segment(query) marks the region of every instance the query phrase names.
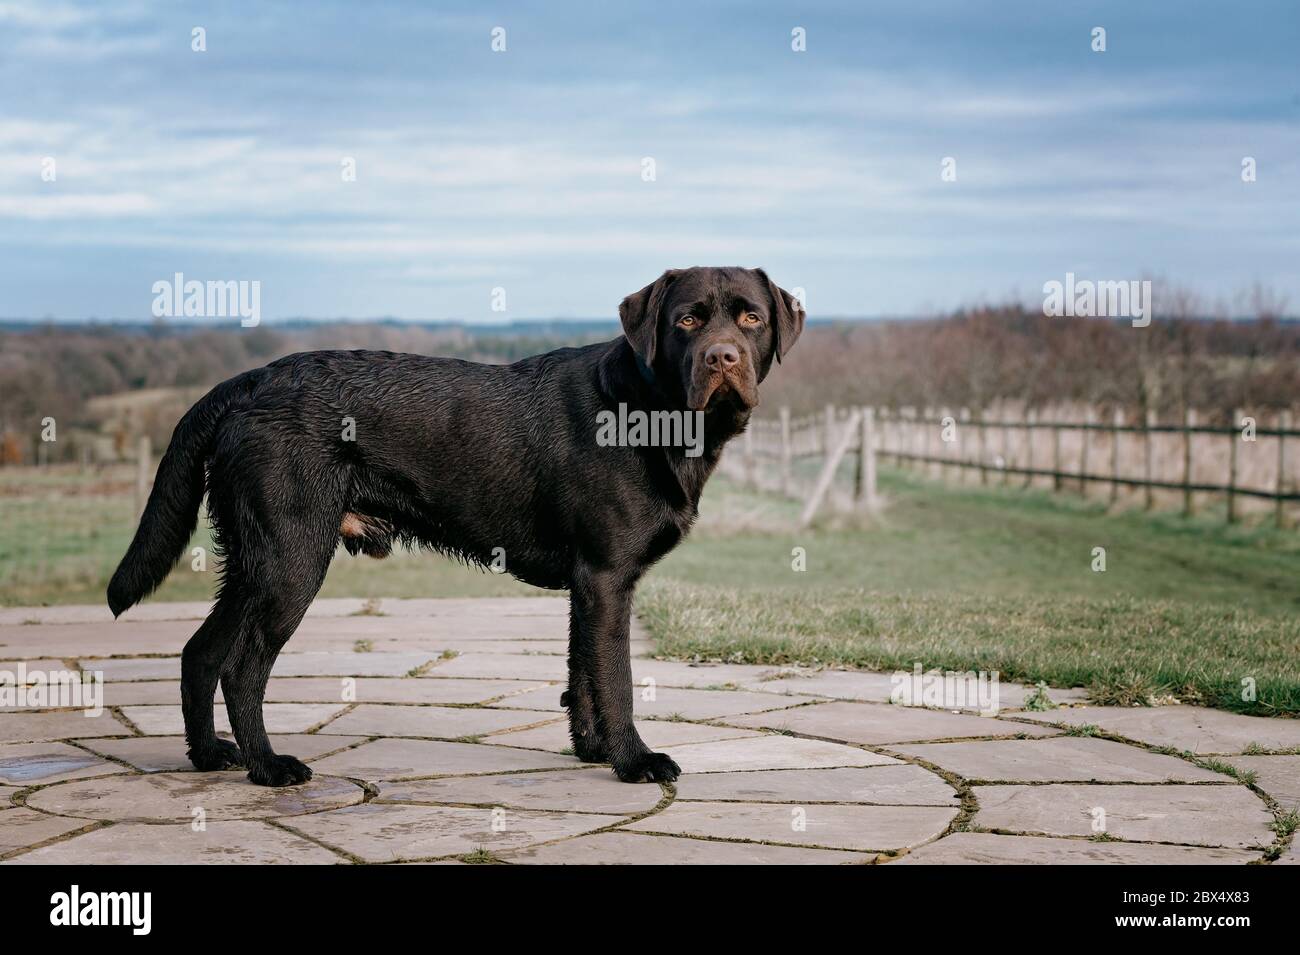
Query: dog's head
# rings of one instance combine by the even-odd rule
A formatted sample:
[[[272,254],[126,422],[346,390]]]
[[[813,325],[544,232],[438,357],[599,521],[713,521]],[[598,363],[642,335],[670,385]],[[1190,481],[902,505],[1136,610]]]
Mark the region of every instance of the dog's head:
[[[767,374],[774,358],[778,361],[791,348],[803,328],[805,313],[800,303],[759,269],[701,267],[667,271],[652,284],[625,298],[619,308],[624,333],[641,361],[654,372],[656,384],[689,410],[706,410],[725,402],[744,412],[758,404],[758,385]]]

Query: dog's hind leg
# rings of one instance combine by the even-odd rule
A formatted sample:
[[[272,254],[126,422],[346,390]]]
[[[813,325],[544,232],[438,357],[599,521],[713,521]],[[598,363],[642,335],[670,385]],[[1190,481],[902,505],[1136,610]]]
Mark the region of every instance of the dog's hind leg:
[[[236,744],[218,738],[215,733],[213,708],[215,691],[223,665],[238,636],[242,620],[241,598],[236,588],[226,588],[207,618],[187,643],[182,654],[181,696],[189,759],[198,770],[217,770],[242,765],[242,756]]]
[[[262,707],[268,680],[279,652],[297,628],[323,582],[333,553],[337,522],[327,536],[300,528],[298,540],[279,539],[262,558],[266,565],[258,579],[253,597],[247,603],[240,637],[223,667],[221,679],[226,708],[252,782],[262,785],[283,786],[305,782],[311,778],[311,769],[292,756],[275,754],[265,730]]]

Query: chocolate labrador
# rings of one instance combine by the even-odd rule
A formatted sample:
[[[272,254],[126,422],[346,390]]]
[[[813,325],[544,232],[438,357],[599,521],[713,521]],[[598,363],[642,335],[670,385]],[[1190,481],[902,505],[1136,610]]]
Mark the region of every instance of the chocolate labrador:
[[[738,268],[673,269],[620,303],[624,336],[606,343],[556,350],[505,366],[379,351],[316,351],[289,356],[219,384],[183,416],[162,459],[139,529],[108,587],[108,605],[116,617],[161,584],[189,543],[204,494],[223,569],[212,612],[183,649],[181,692],[189,759],[201,771],[244,765],[255,784],[282,786],[305,782],[312,771],[296,757],[274,753],[263,725],[262,704],[272,666],[317,594],[340,540],[349,551],[383,558],[396,543],[429,548],[479,565],[500,564],[522,581],[571,593],[569,681],[561,700],[568,712],[575,755],[587,762],[609,762],[622,781],[672,781],[681,770],[668,755],[650,751],[635,729],[628,632],[633,591],[642,574],[681,540],[696,518],[700,494],[727,441],[745,429],[764,376],[795,342],[805,324],[803,307],[761,271]],[[219,680],[238,747],[214,732],[213,703]],[[639,427],[606,427],[640,417]]]

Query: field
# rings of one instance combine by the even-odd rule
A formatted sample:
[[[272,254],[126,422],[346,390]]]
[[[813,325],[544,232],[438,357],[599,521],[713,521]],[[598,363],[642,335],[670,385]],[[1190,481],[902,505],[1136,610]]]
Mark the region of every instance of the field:
[[[637,608],[665,655],[766,663],[888,668],[932,667],[999,671],[1002,678],[1089,687],[1095,699],[1111,703],[1196,702],[1250,713],[1300,715],[1300,535],[1264,527],[1224,526],[1213,517],[1192,520],[1137,512],[1107,514],[1101,504],[1019,490],[942,487],[907,474],[884,471],[880,480],[887,507],[877,517],[830,520],[803,533],[793,530],[796,505],[717,478],[706,493],[700,525],[690,539],[648,575]],[[129,489],[106,481],[99,495],[54,497],[60,478],[42,478],[51,483],[37,499],[11,483],[0,487],[0,604],[100,602],[106,580],[133,532]],[[349,558],[341,550],[322,592],[325,596],[430,596],[523,594],[533,590],[504,576],[465,568],[434,555],[398,554],[384,562]],[[154,599],[207,599],[215,583],[215,561],[196,572],[185,559]],[[1105,572],[1092,569],[1097,547],[1105,548]],[[806,555],[806,570],[793,570],[797,547]],[[203,528],[192,544],[207,547]]]

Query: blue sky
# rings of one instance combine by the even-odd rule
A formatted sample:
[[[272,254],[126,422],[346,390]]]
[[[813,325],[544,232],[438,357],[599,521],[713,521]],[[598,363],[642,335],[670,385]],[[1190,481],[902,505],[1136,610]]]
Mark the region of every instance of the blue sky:
[[[1231,306],[1239,289],[1261,280],[1300,304],[1300,3],[1159,2],[529,3],[0,3],[0,317],[148,319],[154,282],[182,271],[189,280],[260,280],[263,320],[292,316],[477,320],[612,315],[620,299],[667,268],[701,264],[763,265],[783,286],[805,288],[811,315],[910,315],[982,301],[1041,298],[1042,284],[1070,272],[1097,279],[1164,278]],[[1258,181],[1241,182],[1242,157],[1256,158]],[[1106,28],[1107,52],[1092,52],[1090,31]],[[940,180],[942,158],[956,158],[957,181]],[[791,51],[792,28],[806,29],[807,52]],[[342,157],[356,158],[357,181],[342,181]],[[191,51],[193,27],[205,28],[207,52]],[[506,29],[506,52],[491,51],[491,30]],[[494,287],[506,289],[506,313],[491,311]],[[56,181],[41,180],[43,158],[55,158]],[[642,158],[654,158],[656,181],[642,181]]]

